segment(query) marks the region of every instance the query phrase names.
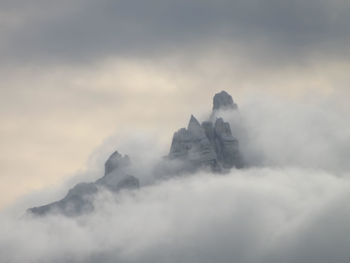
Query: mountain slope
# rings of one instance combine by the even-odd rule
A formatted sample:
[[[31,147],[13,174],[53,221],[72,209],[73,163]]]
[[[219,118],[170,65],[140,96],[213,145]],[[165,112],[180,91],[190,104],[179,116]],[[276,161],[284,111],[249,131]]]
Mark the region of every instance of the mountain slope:
[[[174,133],[169,153],[167,157],[160,161],[154,169],[154,176],[164,178],[186,173],[191,173],[201,169],[209,169],[213,172],[224,172],[232,168],[242,168],[244,164],[239,149],[239,142],[232,134],[230,125],[221,118],[215,118],[217,111],[233,111],[238,109],[231,96],[227,92],[223,91],[214,95],[213,102],[213,109],[210,119],[200,123],[192,114],[187,128],[182,128]],[[63,199],[47,205],[31,208],[27,210],[34,215],[45,215],[51,213],[59,213],[68,216],[76,216],[94,211],[93,199],[97,193],[102,190],[107,190],[116,194],[123,190],[138,189],[140,185],[139,179],[131,174],[131,165],[137,165],[132,163],[130,159],[127,155],[123,156],[116,150],[108,159],[105,164],[105,171],[104,176],[94,182],[78,184],[68,191],[67,195]]]

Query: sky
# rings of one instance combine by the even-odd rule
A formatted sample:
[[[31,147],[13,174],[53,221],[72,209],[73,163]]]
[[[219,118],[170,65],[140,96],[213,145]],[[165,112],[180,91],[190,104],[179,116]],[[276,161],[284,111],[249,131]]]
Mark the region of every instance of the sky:
[[[320,239],[312,233],[327,226],[330,230],[326,234],[333,236],[336,244],[343,244],[346,239],[339,229],[334,229],[329,214],[349,217],[349,210],[341,210],[341,204],[348,200],[349,142],[350,127],[348,123],[350,84],[350,3],[345,0],[219,0],[215,1],[199,0],[60,0],[0,0],[0,210],[36,205],[57,200],[77,181],[88,181],[99,177],[105,160],[115,149],[147,163],[168,153],[173,132],[186,125],[192,113],[202,120],[210,112],[213,94],[222,90],[228,91],[239,106],[241,117],[227,116],[246,156],[261,170],[246,170],[219,182],[202,175],[208,186],[197,178],[140,191],[136,200],[128,197],[122,203],[123,217],[117,209],[112,209],[110,221],[116,220],[128,229],[127,216],[145,216],[155,233],[146,232],[144,224],[139,226],[143,237],[135,246],[127,247],[125,242],[136,242],[138,238],[121,231],[121,239],[109,238],[106,244],[112,250],[118,247],[125,262],[158,262],[164,262],[165,254],[157,254],[156,247],[170,233],[174,233],[183,214],[189,214],[190,210],[179,197],[184,194],[180,184],[190,191],[191,205],[201,208],[198,215],[192,215],[184,221],[189,233],[179,233],[174,242],[187,241],[175,250],[167,242],[163,249],[181,261],[206,262],[197,255],[186,254],[186,245],[202,240],[198,251],[209,251],[223,255],[222,263],[231,256],[230,248],[224,245],[218,250],[212,243],[216,233],[205,231],[208,224],[214,223],[223,241],[237,242],[224,234],[225,226],[240,237],[246,213],[256,213],[262,228],[246,230],[246,240],[265,262],[318,262],[320,258],[303,250],[303,244],[312,243],[314,251],[328,251],[329,245],[313,242]],[[102,249],[94,247],[92,240],[103,242],[101,234],[108,235],[108,228],[102,229],[98,224],[107,211],[102,207],[101,212],[85,222],[91,233],[69,221],[32,222],[21,223],[22,230],[28,237],[41,227],[45,230],[35,248],[29,248],[18,230],[13,238],[35,260],[41,252],[40,248],[46,241],[52,224],[58,229],[66,227],[76,234],[72,241],[88,240],[80,252],[67,247],[60,250],[59,237],[44,254],[56,259],[56,252],[68,251],[76,261],[93,246],[98,256]],[[223,208],[216,219],[202,202],[217,195],[235,202],[248,195],[247,207],[238,209],[237,225],[230,225],[229,220],[236,210]],[[290,221],[279,233],[286,239],[271,238],[271,248],[261,247],[261,237],[273,232],[265,216],[278,225]],[[258,262],[242,250],[237,249],[242,262]],[[268,205],[268,213],[260,212],[270,200],[276,198],[282,201]],[[209,219],[197,225],[192,222],[207,214]],[[234,195],[224,185],[233,185],[239,189]],[[15,228],[11,220],[1,219],[9,229]],[[174,213],[160,213],[167,206],[174,208]],[[263,176],[259,179],[246,180],[256,173]],[[338,253],[343,256],[347,248],[340,245]],[[169,198],[162,199],[165,189],[169,190]],[[146,207],[151,207],[153,212],[147,218]],[[273,189],[270,194],[264,187],[270,184]],[[221,202],[219,198],[212,200],[214,206]],[[252,226],[259,227],[259,222],[251,221]],[[349,262],[345,256],[338,262]],[[306,200],[305,206],[301,204],[301,199]],[[309,177],[306,182],[300,176]],[[262,196],[261,203],[254,204]]]
[[[62,1],[2,1],[0,3],[0,112],[1,128],[0,173],[2,178],[0,202],[2,208],[23,194],[58,183],[86,167],[89,156],[105,139],[118,133],[141,129],[164,134],[164,142],[169,142],[173,131],[185,125],[189,114],[204,112],[211,101],[213,94],[224,89],[231,93],[239,105],[259,93],[285,99],[328,99],[339,106],[347,107],[349,75],[349,20],[350,4],[346,1],[299,0],[291,1],[260,0],[238,1],[234,0],[206,1],[191,0],[163,1],[152,0],[142,1],[94,1],[84,0]]]

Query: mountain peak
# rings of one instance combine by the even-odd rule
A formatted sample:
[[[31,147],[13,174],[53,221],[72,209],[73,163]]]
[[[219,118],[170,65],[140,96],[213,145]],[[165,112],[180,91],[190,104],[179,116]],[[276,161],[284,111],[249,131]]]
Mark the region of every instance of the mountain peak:
[[[215,110],[224,109],[236,109],[237,105],[233,101],[232,97],[227,92],[223,91],[214,96],[214,110],[212,115],[209,120],[205,121],[201,125],[196,118],[192,114],[187,129],[183,128],[175,132],[168,157],[172,160],[176,159],[184,162],[182,170],[193,171],[202,167],[210,167],[214,171],[219,172],[233,167],[240,168],[244,167],[240,152],[238,140],[234,137],[232,135],[230,124],[221,118],[215,118]]]
[[[215,114],[215,110],[226,109],[236,109],[237,105],[233,101],[232,97],[226,92],[222,91],[214,96],[214,100],[213,113],[209,120],[203,121],[202,126],[195,117],[191,115],[187,128],[182,128],[174,133],[168,158],[159,163],[154,171],[155,175],[169,176],[190,173],[202,168],[206,169],[209,168],[214,172],[223,172],[234,167],[239,168],[243,168],[243,163],[239,149],[239,144],[237,139],[232,136],[230,125],[221,118],[214,120]],[[87,183],[81,183],[74,186],[63,199],[46,205],[32,208],[28,210],[32,214],[42,216],[52,212],[58,212],[67,216],[74,216],[91,212],[95,209],[93,200],[102,188],[114,193],[118,193],[122,190],[138,189],[140,185],[139,179],[128,172],[136,172],[128,156],[115,151],[110,156],[105,163],[105,172],[104,176],[93,182]]]
[[[200,127],[200,123],[199,122],[194,116],[195,115],[191,115],[190,120],[188,126],[188,130],[191,130],[191,128]]]
[[[231,95],[229,95],[226,91],[222,91],[216,94],[215,95],[213,99],[213,110],[223,110],[232,109],[236,109],[239,107],[234,102]]]
[[[128,155],[123,156],[117,151],[115,151],[108,159],[105,164],[105,175],[110,173],[116,169],[119,168],[129,165],[130,161]]]

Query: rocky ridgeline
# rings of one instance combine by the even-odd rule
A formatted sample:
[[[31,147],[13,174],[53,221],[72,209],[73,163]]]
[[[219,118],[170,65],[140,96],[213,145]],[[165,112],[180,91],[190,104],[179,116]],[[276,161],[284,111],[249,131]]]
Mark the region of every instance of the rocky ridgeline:
[[[216,113],[221,110],[237,110],[238,108],[230,95],[227,92],[223,91],[214,95],[213,104],[213,111],[209,120],[200,123],[192,114],[187,129],[183,128],[179,130],[174,134],[168,159],[181,161],[183,165],[180,170],[183,171],[185,170],[192,171],[207,167],[211,168],[212,171],[217,172],[221,172],[230,169],[234,167],[239,168],[243,168],[243,161],[239,149],[239,144],[237,139],[232,134],[230,125],[221,118],[216,118]]]
[[[139,189],[139,180],[135,177],[128,174],[130,166],[130,160],[127,155],[123,156],[116,151],[108,159],[105,164],[105,173],[103,177],[94,182],[88,183],[80,183],[69,190],[67,195],[62,200],[46,205],[38,207],[30,208],[29,212],[38,215],[45,215],[49,213],[59,213],[68,216],[73,216],[90,212],[94,210],[92,199],[97,194],[99,190],[103,188],[116,193],[124,189]]]
[[[200,169],[209,169],[214,172],[224,172],[234,167],[239,168],[243,168],[243,161],[239,149],[239,144],[237,139],[232,134],[230,125],[221,118],[216,118],[217,111],[237,110],[237,106],[230,95],[227,92],[223,91],[214,95],[213,104],[213,110],[210,119],[201,123],[192,115],[191,116],[188,126],[179,130],[174,134],[169,154],[155,167],[154,172],[155,176],[160,175],[160,177],[169,177],[179,174],[195,172]],[[103,177],[91,183],[81,183],[74,186],[62,200],[43,206],[31,208],[28,211],[33,214],[38,215],[45,215],[49,213],[57,213],[69,216],[73,216],[88,213],[94,210],[93,201],[94,196],[102,189],[117,193],[123,190],[137,189],[141,186],[138,178],[130,174],[131,162],[127,155],[124,156],[116,151],[108,158],[105,164],[105,172]]]
[[[222,92],[215,94],[213,100],[213,111],[222,110],[237,110],[238,108],[237,104],[235,104],[232,98],[227,92],[223,91]]]

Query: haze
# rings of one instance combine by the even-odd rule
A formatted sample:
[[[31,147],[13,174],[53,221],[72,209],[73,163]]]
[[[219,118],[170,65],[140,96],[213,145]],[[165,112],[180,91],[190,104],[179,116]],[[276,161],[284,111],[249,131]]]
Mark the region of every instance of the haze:
[[[189,0],[99,0],[44,0],[0,0],[0,180],[0,260],[7,262],[54,262],[319,262],[349,262],[349,184],[350,126],[348,120],[349,111],[350,55],[350,3],[342,0],[225,0],[211,1]],[[134,158],[140,165],[140,171],[150,171],[157,159],[168,154],[173,132],[186,125],[192,113],[202,120],[210,113],[213,95],[222,90],[229,92],[239,107],[239,115],[222,115],[228,120],[245,156],[253,164],[245,170],[233,170],[225,177],[215,177],[203,172],[186,178],[176,179],[153,185],[148,174],[141,178],[148,186],[136,193],[115,198],[104,192],[95,202],[101,207],[93,215],[77,221],[61,217],[42,219],[19,219],[27,208],[58,200],[77,182],[94,180],[102,175],[104,161],[115,149]]]

